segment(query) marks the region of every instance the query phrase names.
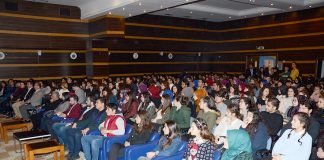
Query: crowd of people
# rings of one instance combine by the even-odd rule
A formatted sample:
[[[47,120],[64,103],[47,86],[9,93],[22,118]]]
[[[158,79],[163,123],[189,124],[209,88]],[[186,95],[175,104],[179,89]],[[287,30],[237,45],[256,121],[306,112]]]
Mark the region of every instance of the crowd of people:
[[[31,79],[27,81],[16,81],[12,79],[1,82],[0,91],[0,113],[15,119],[22,119],[33,124],[33,130],[43,130],[51,133],[53,139],[57,139],[69,151],[65,158],[74,160],[79,158],[79,152],[83,151],[87,160],[97,160],[104,139],[125,134],[125,128],[127,124],[133,125],[133,130],[124,144],[114,143],[108,155],[110,160],[115,160],[123,156],[125,147],[147,143],[152,133],[157,132],[162,135],[156,147],[138,159],[149,160],[157,156],[170,156],[176,153],[183,140],[188,142],[187,148],[182,158],[188,160],[213,160],[215,151],[221,152],[221,160],[260,159],[287,160],[303,160],[324,158],[324,135],[321,131],[324,127],[324,79],[318,79],[311,77],[300,77],[296,63],[292,63],[291,68],[286,66],[283,72],[279,73],[276,68],[264,68],[256,69],[251,64],[243,75],[232,75],[211,73],[199,74],[182,74],[177,76],[153,74],[134,77],[121,77],[98,80],[85,78],[81,79],[62,78],[60,82],[52,81],[35,81]]]

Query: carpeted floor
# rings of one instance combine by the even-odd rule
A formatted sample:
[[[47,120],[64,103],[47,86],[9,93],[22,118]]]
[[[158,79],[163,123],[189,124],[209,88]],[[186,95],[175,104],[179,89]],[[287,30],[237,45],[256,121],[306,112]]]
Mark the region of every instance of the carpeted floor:
[[[2,138],[0,141],[0,160],[22,160],[21,153],[18,153],[17,152],[19,152],[19,144],[16,140],[17,147],[17,151],[16,153],[15,149],[13,137],[13,133],[15,132],[19,132],[22,130],[12,130],[14,131],[9,131],[8,136],[8,140],[9,138],[8,144],[5,144]],[[53,160],[54,158],[53,152],[52,154],[37,155],[35,156],[36,160]],[[0,116],[0,122],[8,120],[8,119],[2,116]],[[80,155],[80,159],[78,160],[83,160],[85,159],[83,154],[81,151]],[[36,141],[34,141],[30,141],[26,143],[32,143]],[[31,123],[30,125],[29,123],[29,130],[32,126]]]

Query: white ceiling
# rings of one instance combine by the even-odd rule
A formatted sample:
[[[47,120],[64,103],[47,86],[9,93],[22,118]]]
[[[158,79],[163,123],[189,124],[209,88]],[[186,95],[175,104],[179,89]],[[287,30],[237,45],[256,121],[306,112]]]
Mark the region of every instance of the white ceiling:
[[[153,13],[155,15],[160,15],[177,17],[204,20],[216,22],[230,21],[231,20],[248,18],[279,13],[288,12],[299,10],[307,9],[317,7],[324,6],[324,0],[205,0],[205,1],[197,3],[186,5],[181,6],[174,8]]]
[[[81,9],[81,19],[87,19],[106,14],[120,15],[126,17],[130,17],[147,13],[154,12],[150,14],[177,17],[204,20],[218,22],[233,20],[272,14],[312,8],[322,6],[324,6],[324,0],[207,0],[195,3],[196,0],[27,0],[32,1],[65,5],[76,6]]]

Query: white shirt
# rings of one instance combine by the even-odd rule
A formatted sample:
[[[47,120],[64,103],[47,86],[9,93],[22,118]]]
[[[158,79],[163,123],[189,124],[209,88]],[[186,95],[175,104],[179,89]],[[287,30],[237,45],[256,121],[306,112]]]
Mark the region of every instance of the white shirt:
[[[240,129],[241,125],[242,127],[243,121],[239,119],[237,119],[232,122],[229,121],[231,120],[227,117],[224,117],[216,128],[214,133],[212,133],[216,136],[227,136],[227,130],[228,130]]]
[[[308,160],[311,153],[312,145],[312,139],[311,137],[307,132],[301,139],[302,134],[292,131],[289,138],[288,137],[289,132],[290,134],[291,129],[287,129],[283,134],[278,140],[275,144],[273,149],[272,151],[272,155],[280,155],[282,156],[282,160]],[[299,137],[300,138],[301,145],[298,141]]]

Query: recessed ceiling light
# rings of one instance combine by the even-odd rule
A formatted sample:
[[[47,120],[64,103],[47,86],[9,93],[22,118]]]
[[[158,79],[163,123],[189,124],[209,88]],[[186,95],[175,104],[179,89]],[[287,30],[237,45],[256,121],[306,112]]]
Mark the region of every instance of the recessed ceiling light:
[[[130,13],[129,16],[132,16]]]
[[[163,5],[161,5],[160,7],[162,10],[163,6]]]
[[[109,16],[110,15],[113,13],[109,12]]]
[[[170,8],[165,9],[168,11],[169,9]]]
[[[122,8],[123,12],[125,9],[126,8]]]
[[[312,6],[309,6],[310,9]]]
[[[189,2],[189,0],[186,0],[186,2]]]
[[[261,15],[264,15],[264,13],[261,13]]]
[[[289,9],[292,9],[292,6],[289,6]]]
[[[142,5],[140,1],[139,4],[140,7]]]
[[[190,15],[191,14],[194,12],[190,11]]]
[[[230,15],[229,19],[233,18],[231,17]]]
[[[275,4],[272,3],[269,5],[273,6]]]
[[[144,10],[144,13],[146,13],[146,10]]]

